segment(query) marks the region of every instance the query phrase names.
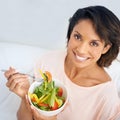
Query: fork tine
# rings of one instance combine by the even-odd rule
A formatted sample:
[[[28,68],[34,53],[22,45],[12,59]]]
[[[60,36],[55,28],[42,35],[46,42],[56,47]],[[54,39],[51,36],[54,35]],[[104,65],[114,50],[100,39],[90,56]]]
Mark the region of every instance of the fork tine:
[[[0,71],[2,72],[6,72],[6,70],[5,69],[1,69]]]

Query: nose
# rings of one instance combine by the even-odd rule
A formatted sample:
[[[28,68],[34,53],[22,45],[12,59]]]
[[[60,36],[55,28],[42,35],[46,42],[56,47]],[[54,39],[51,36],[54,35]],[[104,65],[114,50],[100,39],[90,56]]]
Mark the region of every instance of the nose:
[[[86,53],[87,52],[89,48],[88,44],[84,43],[80,43],[77,47],[77,51],[81,53]]]

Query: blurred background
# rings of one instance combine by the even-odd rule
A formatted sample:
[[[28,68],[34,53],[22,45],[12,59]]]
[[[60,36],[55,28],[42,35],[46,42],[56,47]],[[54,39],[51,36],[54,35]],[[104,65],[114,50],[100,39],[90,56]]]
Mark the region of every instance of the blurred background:
[[[111,10],[120,18],[120,9],[119,4],[120,6],[120,1],[118,0],[0,0],[0,42],[13,42],[23,44],[31,45],[49,49],[63,49],[66,45],[66,36],[68,25],[68,21],[69,19],[77,9],[91,5],[101,5],[105,6]]]

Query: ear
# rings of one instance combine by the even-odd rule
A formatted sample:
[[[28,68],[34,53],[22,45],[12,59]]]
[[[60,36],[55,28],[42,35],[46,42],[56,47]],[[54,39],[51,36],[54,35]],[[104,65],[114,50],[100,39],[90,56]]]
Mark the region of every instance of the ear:
[[[111,45],[109,44],[103,48],[103,50],[102,54],[108,53],[106,52],[110,49]]]

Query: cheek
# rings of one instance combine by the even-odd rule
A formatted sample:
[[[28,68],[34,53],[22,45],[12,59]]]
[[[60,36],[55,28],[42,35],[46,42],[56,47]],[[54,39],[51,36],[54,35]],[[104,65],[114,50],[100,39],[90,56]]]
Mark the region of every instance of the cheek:
[[[90,53],[95,57],[93,58],[99,59],[100,58],[102,54],[101,51],[97,50],[94,50]]]
[[[73,41],[71,40],[70,39],[67,45],[67,52],[71,57],[73,49],[75,49],[75,46]]]
[[[71,39],[70,39],[67,45],[69,49],[72,49],[76,47],[77,45],[75,41]]]
[[[67,48],[70,49],[72,48],[72,44],[70,40],[69,41],[67,45]]]

